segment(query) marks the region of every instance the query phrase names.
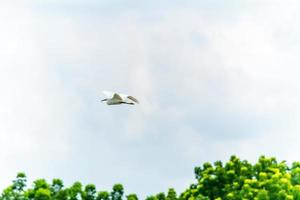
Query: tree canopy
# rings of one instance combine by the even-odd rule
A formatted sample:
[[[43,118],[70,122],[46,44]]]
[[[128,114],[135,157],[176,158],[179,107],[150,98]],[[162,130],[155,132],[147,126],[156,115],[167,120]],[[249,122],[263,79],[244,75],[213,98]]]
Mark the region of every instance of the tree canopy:
[[[268,158],[261,156],[256,164],[252,165],[247,160],[241,160],[235,156],[231,156],[230,160],[224,164],[220,161],[216,161],[214,164],[208,163],[204,163],[202,167],[195,167],[195,174],[197,182],[193,184],[185,191],[180,195],[180,199],[197,200],[213,199],[218,200],[245,200],[249,199],[260,200],[300,200],[300,162],[295,162],[289,167],[285,161],[278,162],[274,157]]]
[[[256,163],[252,164],[246,160],[241,160],[235,156],[231,156],[228,162],[224,163],[217,161],[213,163],[205,163],[201,166],[197,166],[194,170],[195,176],[195,182],[184,191],[178,195],[174,188],[169,188],[165,193],[163,192],[147,196],[145,200],[253,200],[300,200],[300,162],[293,162],[290,166],[284,161],[279,162],[273,157],[268,158],[262,155]],[[5,188],[0,195],[0,200],[138,200],[138,196],[134,193],[126,194],[122,184],[115,184],[110,191],[98,190],[94,184],[88,184],[84,186],[80,182],[76,182],[69,187],[65,187],[61,179],[53,179],[50,184],[44,179],[35,180],[28,188],[27,178],[25,173],[18,173],[12,184]]]

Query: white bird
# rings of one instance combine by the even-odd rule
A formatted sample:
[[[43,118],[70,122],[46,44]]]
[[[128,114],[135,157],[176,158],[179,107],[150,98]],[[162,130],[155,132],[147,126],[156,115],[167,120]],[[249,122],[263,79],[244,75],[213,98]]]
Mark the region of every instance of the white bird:
[[[126,95],[127,94],[114,93],[116,92],[103,91],[103,94],[108,98],[106,98],[101,101],[106,101],[107,105],[113,105],[126,104],[133,105],[140,102],[137,99],[132,96]]]

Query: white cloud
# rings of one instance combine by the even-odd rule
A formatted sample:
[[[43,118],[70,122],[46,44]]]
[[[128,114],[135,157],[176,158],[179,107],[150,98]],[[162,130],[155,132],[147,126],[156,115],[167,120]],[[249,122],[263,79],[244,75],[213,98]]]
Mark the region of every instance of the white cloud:
[[[44,6],[30,0],[21,8],[9,4],[1,6],[0,24],[6,31],[0,33],[0,90],[2,94],[0,101],[0,162],[6,161],[6,166],[1,175],[2,180],[11,180],[17,171],[23,170],[33,178],[58,176],[70,183],[78,179],[84,182],[95,182],[99,187],[110,188],[114,182],[123,182],[128,191],[145,195],[153,192],[166,191],[168,187],[173,186],[181,190],[188,185],[188,181],[193,175],[192,167],[207,160],[226,159],[232,154],[240,155],[245,159],[255,160],[260,154],[275,155],[284,159],[297,159],[298,125],[299,111],[298,49],[300,24],[295,20],[299,14],[295,1],[272,3],[268,1],[249,1],[231,8],[205,4],[205,9],[191,5],[168,7],[164,10],[154,11],[152,7],[146,11],[138,7],[131,9],[125,6],[119,14],[106,15],[72,12],[65,4],[73,5],[65,0],[63,9],[54,10],[47,9],[50,3]],[[116,90],[134,95],[142,102],[134,107],[108,107],[99,103],[101,90]],[[141,186],[139,177],[144,177],[149,185]],[[56,2],[56,8],[63,4]]]
[[[44,174],[43,170],[47,169],[47,163],[56,164],[49,161],[54,159],[59,162],[64,162],[68,155],[70,150],[70,146],[71,134],[74,127],[71,116],[75,114],[80,104],[75,98],[70,101],[73,94],[65,90],[62,82],[58,79],[54,70],[45,63],[44,56],[41,51],[35,37],[36,33],[35,18],[31,10],[26,7],[19,7],[8,4],[0,7],[6,12],[1,12],[1,26],[5,31],[0,32],[0,41],[1,45],[0,52],[0,89],[2,98],[0,100],[0,119],[1,123],[0,132],[0,159],[3,167],[1,172],[2,182],[0,182],[1,188],[8,184],[18,171],[24,171],[35,178],[42,176],[55,176],[50,169],[48,174]]]

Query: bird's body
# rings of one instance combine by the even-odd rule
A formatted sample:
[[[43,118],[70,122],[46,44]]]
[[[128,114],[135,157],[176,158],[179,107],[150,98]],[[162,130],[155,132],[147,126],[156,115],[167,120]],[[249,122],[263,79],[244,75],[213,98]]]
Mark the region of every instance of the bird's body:
[[[126,104],[133,105],[137,103],[139,103],[137,99],[131,96],[123,94],[112,92],[107,91],[103,91],[103,94],[108,98],[106,98],[101,101],[106,101],[107,105],[115,105]]]

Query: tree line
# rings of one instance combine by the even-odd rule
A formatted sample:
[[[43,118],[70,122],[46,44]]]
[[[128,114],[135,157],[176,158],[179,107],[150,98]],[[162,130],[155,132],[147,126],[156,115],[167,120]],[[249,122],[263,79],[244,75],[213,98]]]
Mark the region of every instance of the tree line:
[[[146,196],[146,200],[253,200],[300,200],[300,162],[295,162],[289,165],[284,161],[279,162],[273,157],[268,158],[262,155],[254,165],[246,160],[241,160],[236,156],[232,156],[224,165],[220,160],[213,163],[205,163],[201,166],[195,167],[194,171],[195,175],[195,181],[188,188],[178,195],[174,189],[170,188],[166,193],[163,192],[153,195]],[[3,190],[0,196],[0,200],[138,200],[137,194],[125,194],[124,189],[122,184],[115,184],[110,191],[97,191],[95,184],[88,184],[84,186],[80,182],[76,182],[69,187],[65,187],[61,179],[53,179],[50,184],[44,179],[35,180],[29,188],[27,185],[27,179],[25,173],[18,173],[12,184]]]
[[[124,195],[124,189],[122,184],[114,184],[111,191],[97,191],[95,184],[88,184],[84,187],[80,182],[76,182],[69,187],[65,187],[61,179],[53,179],[51,183],[48,183],[45,179],[41,179],[35,180],[30,188],[27,188],[27,179],[25,173],[21,172],[17,174],[15,181],[14,179],[11,185],[4,189],[0,197],[0,200],[125,200],[123,199],[132,200],[138,200],[137,194],[132,194]],[[157,199],[157,198],[167,200],[177,200],[177,196],[175,190],[172,188],[170,188],[167,193],[160,193],[155,196],[151,196],[147,197],[148,200]]]

